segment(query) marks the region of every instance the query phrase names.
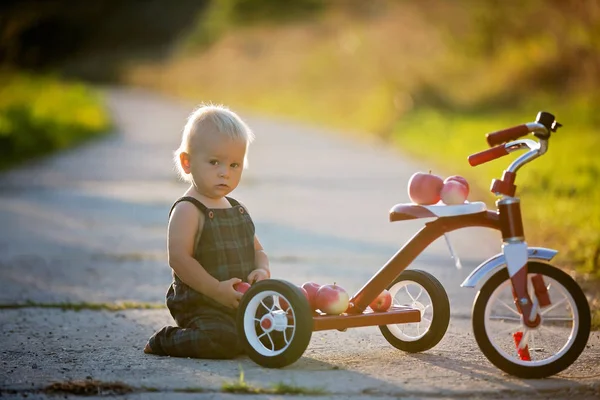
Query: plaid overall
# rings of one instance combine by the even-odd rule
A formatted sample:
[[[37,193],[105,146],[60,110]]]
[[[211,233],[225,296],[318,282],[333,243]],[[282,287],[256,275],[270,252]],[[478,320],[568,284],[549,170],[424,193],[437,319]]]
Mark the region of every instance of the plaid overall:
[[[242,352],[238,338],[235,320],[237,310],[228,308],[189,287],[173,272],[173,281],[166,294],[166,304],[178,326],[165,326],[150,338],[149,344],[155,354],[185,357],[223,359],[236,357]],[[205,220],[202,231],[196,235],[194,257],[205,269],[208,273],[221,282],[235,277],[246,280],[250,272],[255,269],[254,262],[255,253],[254,248],[255,227],[251,218],[245,209],[234,199],[226,197],[233,207],[225,209],[209,209],[196,199],[191,197],[182,197],[173,204],[171,211],[181,201],[191,202],[204,214]]]

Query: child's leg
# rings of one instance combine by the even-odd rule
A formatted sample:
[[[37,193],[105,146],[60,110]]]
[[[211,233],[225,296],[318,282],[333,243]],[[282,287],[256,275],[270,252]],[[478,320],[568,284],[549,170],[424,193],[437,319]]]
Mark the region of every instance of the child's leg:
[[[230,315],[225,314],[217,310],[208,309],[201,312],[186,323],[185,327],[164,327],[153,335],[148,342],[151,353],[179,357],[187,357],[211,359],[231,359],[242,353],[237,333],[235,319]]]

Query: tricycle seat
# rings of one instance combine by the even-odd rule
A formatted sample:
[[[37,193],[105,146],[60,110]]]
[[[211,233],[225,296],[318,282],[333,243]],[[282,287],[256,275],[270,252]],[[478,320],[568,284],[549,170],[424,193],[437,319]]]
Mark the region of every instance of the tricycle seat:
[[[420,205],[412,203],[403,203],[395,205],[390,211],[389,217],[391,222],[405,220],[423,218],[427,218],[448,217],[480,213],[487,211],[486,203],[481,202],[467,202],[457,205],[447,205],[440,203],[433,205]]]

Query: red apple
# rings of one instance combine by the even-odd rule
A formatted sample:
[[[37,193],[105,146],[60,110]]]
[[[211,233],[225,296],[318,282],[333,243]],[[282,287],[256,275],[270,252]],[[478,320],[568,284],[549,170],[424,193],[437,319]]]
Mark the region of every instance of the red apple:
[[[339,315],[347,310],[349,303],[349,295],[343,288],[335,284],[331,285],[324,285],[317,291],[316,298],[316,307],[323,312],[330,315]]]
[[[412,175],[408,183],[408,194],[412,202],[422,205],[429,205],[437,203],[440,199],[440,192],[443,186],[443,182],[442,177],[429,173],[418,172]]]
[[[283,297],[279,297],[279,303],[282,310],[286,310],[289,308],[289,304],[288,303]],[[310,299],[308,293],[303,287],[299,287],[300,290],[304,295],[309,303],[310,305]]]
[[[467,188],[467,192],[469,192],[470,187],[468,181],[463,177],[458,175],[454,175],[446,178],[443,183],[445,184],[446,183],[450,181],[457,181],[461,183]]]
[[[301,287],[307,292],[309,303],[313,312],[317,308],[315,303],[316,295],[317,291],[320,289],[321,285],[314,282],[305,282]]]
[[[238,283],[233,285],[234,289],[239,292],[241,293],[245,293],[251,286],[249,283],[245,282],[240,282]]]
[[[387,290],[383,290],[376,299],[371,302],[370,306],[373,311],[380,312],[388,311],[392,304],[392,298],[391,293]]]
[[[440,194],[442,202],[449,205],[463,204],[467,198],[468,194],[468,188],[461,183],[455,180],[451,180],[444,184]]]

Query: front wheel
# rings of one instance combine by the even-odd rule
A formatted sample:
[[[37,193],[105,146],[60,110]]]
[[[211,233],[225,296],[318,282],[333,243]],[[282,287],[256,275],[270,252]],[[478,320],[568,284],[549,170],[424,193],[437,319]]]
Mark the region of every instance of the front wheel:
[[[393,306],[402,305],[418,309],[421,314],[421,321],[417,323],[409,323],[379,326],[380,330],[387,341],[393,346],[400,350],[412,353],[421,352],[432,348],[442,339],[449,325],[450,313],[450,307],[447,294],[443,286],[433,275],[421,270],[404,270],[388,288],[393,298]]]
[[[583,291],[568,274],[550,265],[537,262],[528,262],[528,291],[532,301],[536,302],[535,292],[533,288],[532,277],[539,274],[543,278],[551,303],[538,311],[542,321],[536,328],[529,328],[523,324],[523,319],[514,302],[512,288],[507,269],[503,269],[492,276],[483,286],[476,296],[473,309],[473,328],[475,338],[481,350],[491,363],[506,373],[522,378],[544,378],[555,374],[569,367],[579,356],[585,347],[589,336],[591,321],[589,305]],[[527,342],[521,348],[516,346],[521,340]]]

